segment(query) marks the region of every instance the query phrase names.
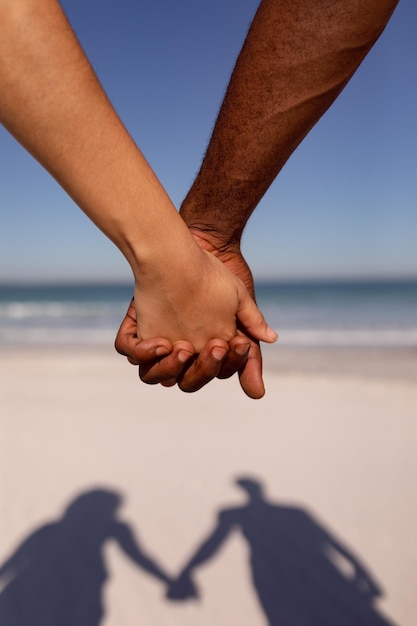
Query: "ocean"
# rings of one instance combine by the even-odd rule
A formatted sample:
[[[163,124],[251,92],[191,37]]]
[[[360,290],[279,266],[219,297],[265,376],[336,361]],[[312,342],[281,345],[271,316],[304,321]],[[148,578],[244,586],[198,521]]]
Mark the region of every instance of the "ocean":
[[[280,282],[258,283],[256,289],[258,303],[268,321],[280,334],[280,345],[299,347],[417,348],[417,281],[391,282]],[[112,344],[132,294],[132,285],[114,285],[92,284],[88,285],[0,285],[0,346],[61,345],[83,346]]]

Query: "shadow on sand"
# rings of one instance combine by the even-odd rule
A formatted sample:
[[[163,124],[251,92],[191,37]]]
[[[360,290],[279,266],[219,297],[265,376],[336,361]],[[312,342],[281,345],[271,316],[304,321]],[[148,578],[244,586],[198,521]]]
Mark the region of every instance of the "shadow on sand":
[[[394,626],[378,613],[375,602],[382,592],[370,573],[355,555],[303,509],[285,506],[267,501],[260,482],[251,478],[238,478],[237,483],[247,494],[247,502],[242,506],[220,510],[215,528],[195,551],[178,579],[171,582],[168,598],[182,601],[197,593],[192,581],[192,574],[199,565],[214,557],[234,529],[240,531],[248,543],[253,585],[269,626]],[[157,562],[145,554],[129,526],[117,519],[117,512],[122,500],[118,493],[102,489],[86,492],[73,501],[59,520],[43,526],[28,537],[0,567],[0,625],[5,626],[99,626],[104,616],[102,600],[103,587],[107,577],[103,548],[107,541],[114,540],[126,556],[140,568],[169,586],[169,579]],[[131,623],[140,623],[140,615],[134,615]],[[227,580],[223,592],[227,595]]]
[[[176,584],[172,586],[168,596],[173,600],[185,598],[194,569],[214,557],[232,531],[240,531],[248,543],[253,585],[269,626],[394,626],[381,616],[375,606],[375,600],[382,596],[382,592],[370,573],[355,555],[344,545],[324,528],[305,510],[269,502],[265,497],[264,490],[260,482],[251,478],[241,477],[236,482],[247,494],[247,502],[244,506],[220,510],[216,526],[190,558]],[[223,592],[227,594],[227,581]]]
[[[0,617],[0,626],[99,626],[104,616],[102,600],[103,587],[107,577],[103,549],[106,542],[113,539],[118,544],[127,557],[152,576],[168,583],[167,578],[159,566],[142,551],[129,526],[117,519],[116,514],[121,502],[121,496],[115,492],[97,489],[82,494],[71,503],[60,520],[41,527],[27,538],[0,568]]]

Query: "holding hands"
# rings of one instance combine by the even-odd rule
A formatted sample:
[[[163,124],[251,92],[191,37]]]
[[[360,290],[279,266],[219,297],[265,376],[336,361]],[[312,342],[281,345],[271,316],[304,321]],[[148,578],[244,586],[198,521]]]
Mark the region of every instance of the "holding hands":
[[[195,336],[194,342],[173,339],[172,343],[163,339],[143,340],[149,330],[142,331],[141,307],[146,318],[147,310],[139,289],[135,307],[133,299],[116,338],[116,349],[127,357],[132,364],[139,365],[139,374],[142,381],[151,384],[160,383],[166,387],[177,383],[181,389],[188,392],[196,391],[215,377],[227,378],[238,372],[242,388],[249,397],[260,398],[265,393],[262,378],[262,361],[258,340],[271,342],[276,340],[276,333],[268,327],[262,315],[249,294],[253,295],[253,281],[250,271],[238,249],[215,248],[214,239],[202,231],[194,230],[192,234],[204,254],[203,275],[196,283],[194,292],[187,288],[187,293],[179,294],[177,313],[179,311],[178,327],[184,336]],[[168,320],[173,321],[173,314],[165,312]],[[160,329],[166,338],[166,323]],[[187,309],[184,304],[188,304],[189,318],[185,314]],[[185,285],[181,277],[181,291]],[[186,329],[187,319],[191,325]],[[164,314],[160,314],[164,322]]]
[[[198,245],[146,160],[114,111],[57,0],[40,3],[29,0],[22,0],[17,8],[11,0],[0,3],[2,34],[0,44],[0,84],[8,87],[0,90],[0,121],[53,176],[91,220],[118,246],[132,268],[135,281],[135,300],[124,323],[116,343],[120,351],[128,355],[131,362],[141,364],[142,380],[172,385],[178,381],[182,389],[193,392],[222,371],[225,377],[243,368],[252,340],[275,341],[276,335],[267,325],[240,279],[209,251]],[[251,395],[258,398],[264,392],[257,388]],[[158,361],[167,353],[166,361]]]
[[[193,598],[199,598],[199,591],[191,577],[187,572],[184,572],[179,575],[177,579],[173,579],[168,586],[165,596],[168,599],[174,601],[182,601],[187,600]]]
[[[264,392],[259,341],[274,342],[278,336],[266,323],[254,300],[252,275],[240,252],[240,241],[246,223],[286,161],[345,86],[383,30],[399,0],[369,0],[365,3],[322,1],[313,10],[310,2],[299,0],[285,4],[262,0],[256,13],[235,66],[203,163],[179,215],[167,194],[110,103],[57,0],[50,0],[40,3],[35,0],[0,0],[2,35],[0,39],[0,122],[51,174],[92,221],[116,244],[131,266],[135,280],[135,295],[116,338],[116,349],[137,366],[143,382],[168,386],[176,384],[184,391],[196,391],[215,377],[226,378],[238,371],[243,391],[252,398],[261,398]]]

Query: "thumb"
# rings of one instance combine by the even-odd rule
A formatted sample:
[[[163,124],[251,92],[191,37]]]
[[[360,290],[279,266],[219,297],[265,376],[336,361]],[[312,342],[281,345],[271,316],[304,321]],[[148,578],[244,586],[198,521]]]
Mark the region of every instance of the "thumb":
[[[274,343],[278,338],[278,334],[268,325],[259,309],[254,301],[251,297],[242,283],[239,287],[238,294],[238,310],[236,315],[237,319],[243,327],[247,333],[255,339],[269,343]]]

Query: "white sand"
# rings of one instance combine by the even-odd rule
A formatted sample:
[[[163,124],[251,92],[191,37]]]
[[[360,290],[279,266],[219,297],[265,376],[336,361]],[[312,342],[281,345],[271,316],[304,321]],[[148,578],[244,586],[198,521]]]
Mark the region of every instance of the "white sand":
[[[267,396],[261,401],[251,401],[242,394],[236,380],[216,381],[195,395],[138,383],[135,369],[110,350],[22,352],[10,350],[0,355],[0,567],[30,537],[0,577],[0,617],[10,616],[1,626],[224,626],[307,626],[317,622],[324,626],[415,625],[417,612],[417,453],[417,392],[412,380],[387,379],[332,373],[266,372]],[[201,599],[173,602],[164,599],[164,586],[131,560],[121,548],[123,533],[102,530],[94,516],[92,495],[85,498],[93,516],[79,527],[63,522],[64,509],[82,493],[99,488],[124,495],[118,518],[126,522],[144,553],[151,557],[173,577],[216,525],[217,511],[244,505],[244,491],[235,484],[236,477],[249,477],[264,484],[267,504],[253,519],[238,511],[232,514],[236,526],[209,560],[196,569],[194,577]],[[360,606],[353,618],[355,598],[350,555],[384,591],[368,615]],[[263,611],[250,574],[249,547],[241,528],[258,535],[252,549],[259,559],[254,565],[264,596],[271,585],[276,606]],[[93,596],[104,601],[104,617],[86,611]],[[21,600],[15,618],[11,618],[10,599],[14,591]],[[54,541],[47,529],[33,539],[34,531],[56,521]],[[104,584],[99,566],[103,556],[109,575]],[[98,563],[83,560],[83,553],[93,554]]]

